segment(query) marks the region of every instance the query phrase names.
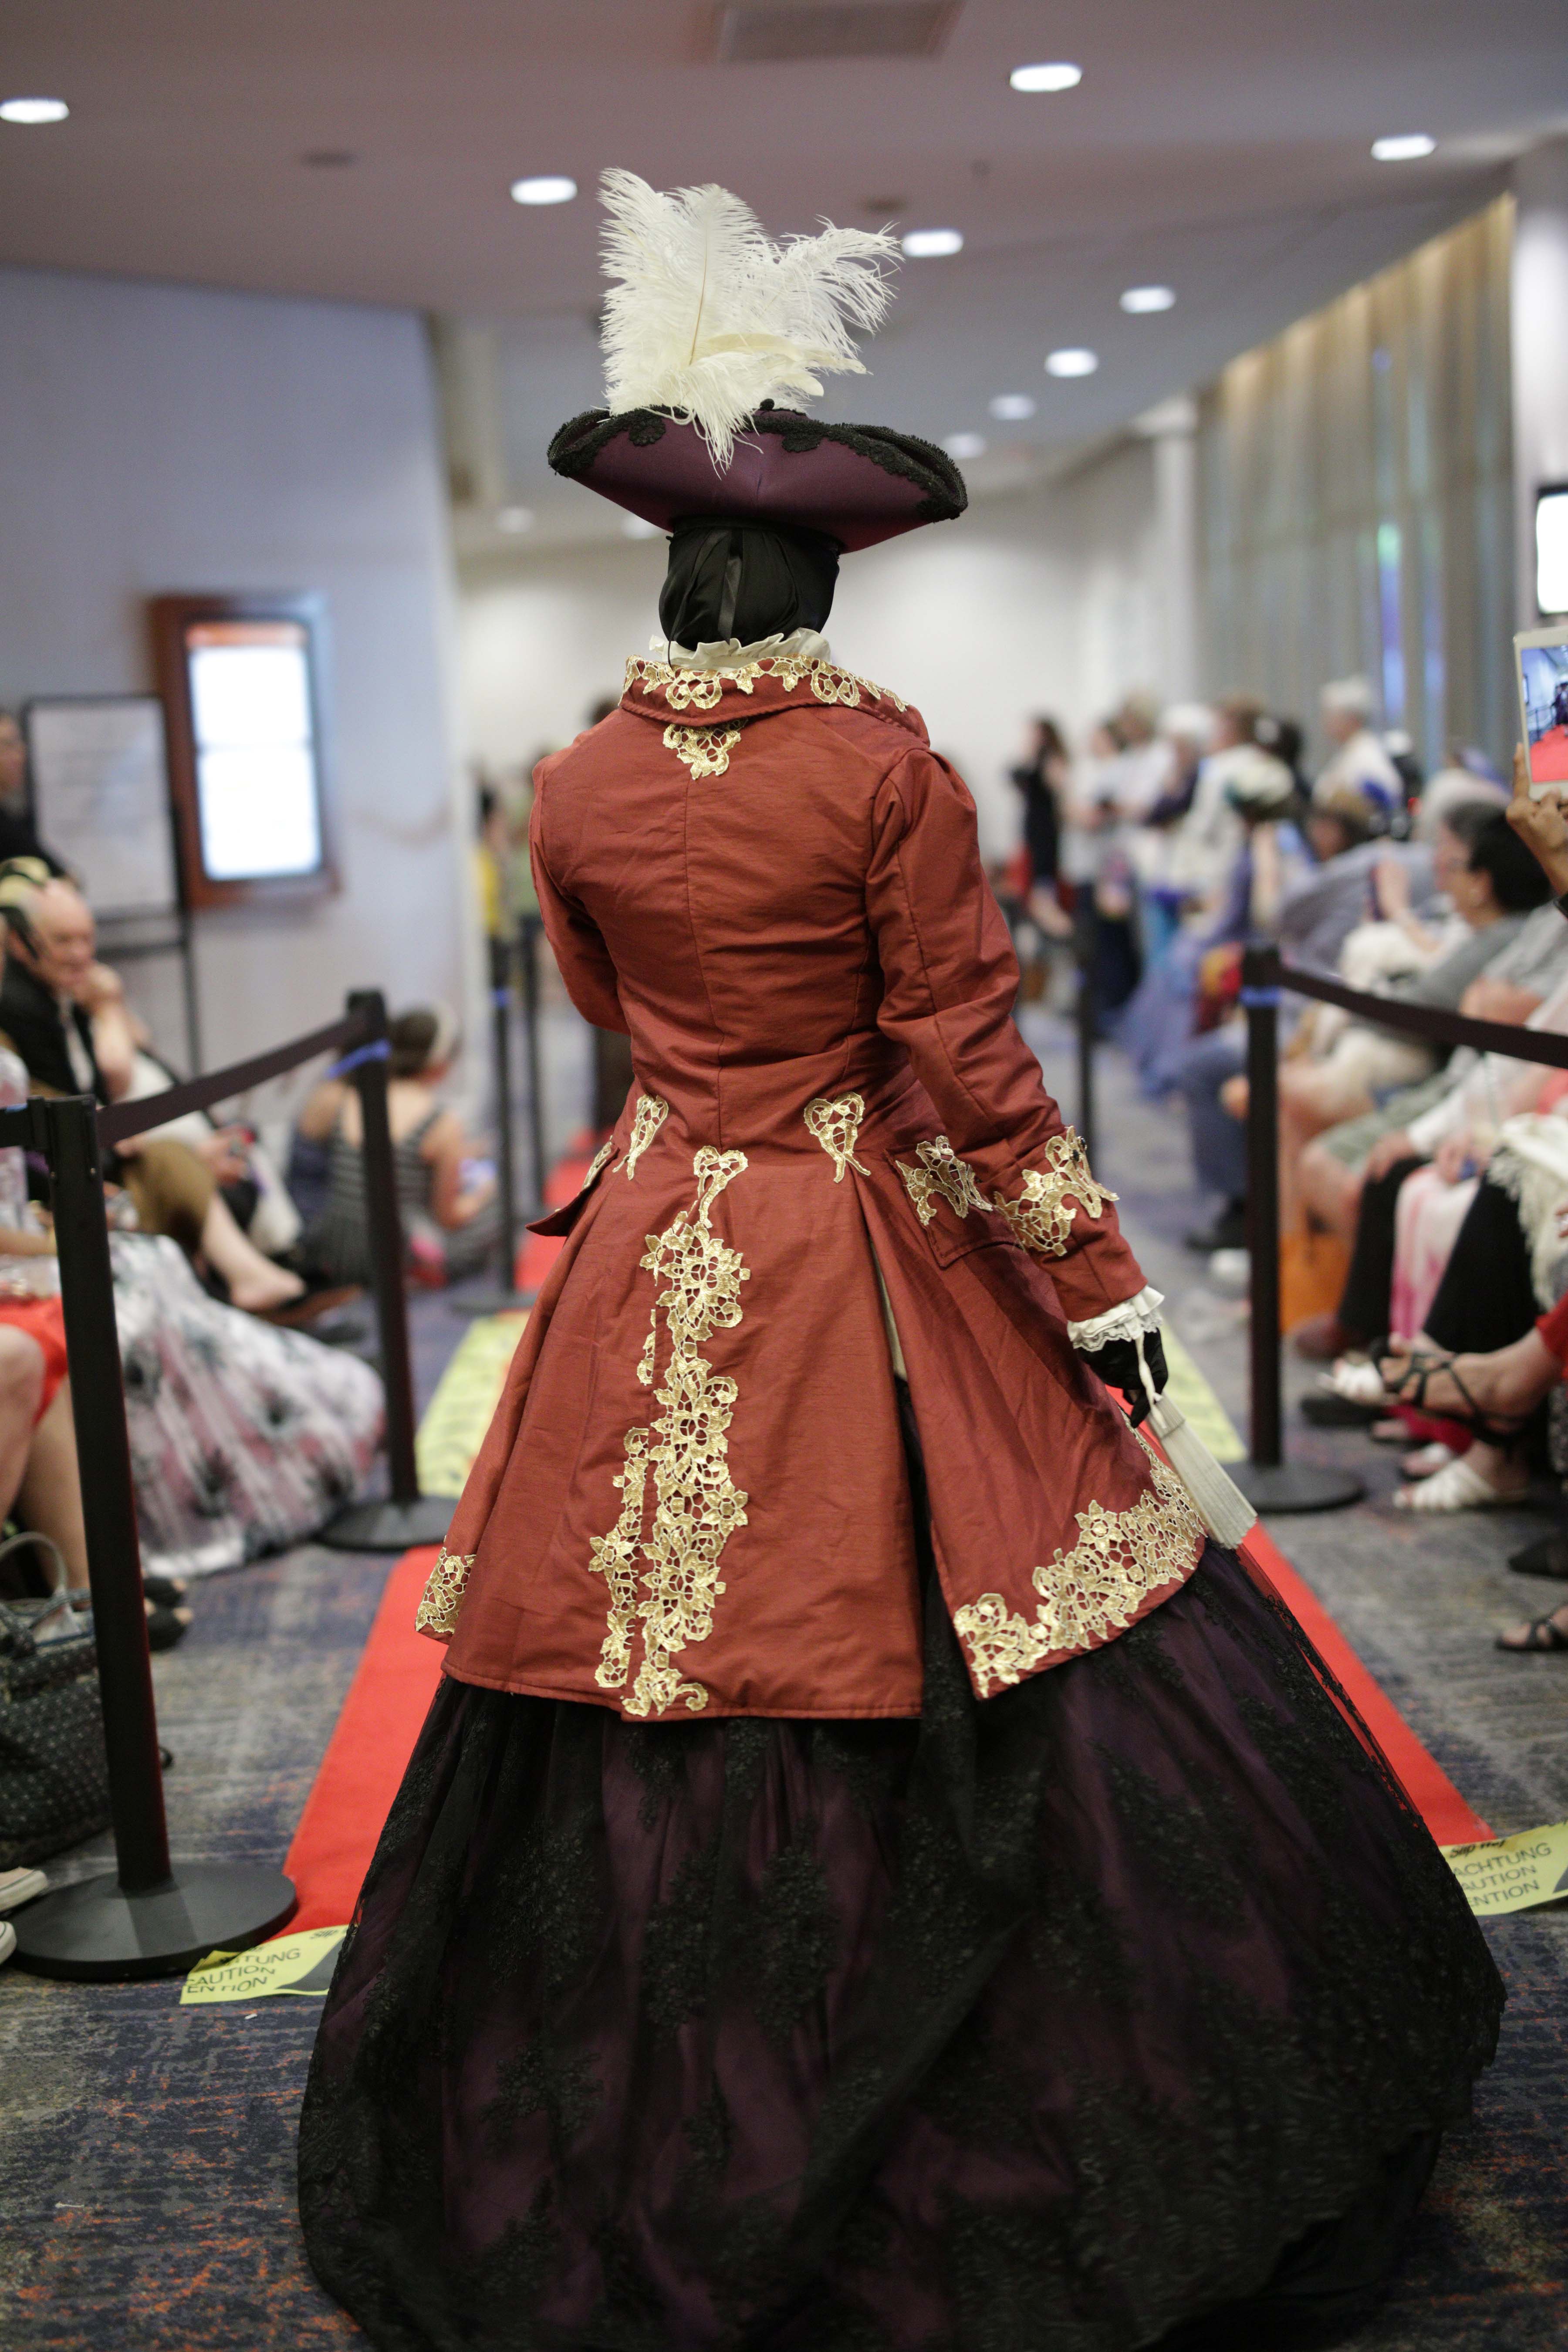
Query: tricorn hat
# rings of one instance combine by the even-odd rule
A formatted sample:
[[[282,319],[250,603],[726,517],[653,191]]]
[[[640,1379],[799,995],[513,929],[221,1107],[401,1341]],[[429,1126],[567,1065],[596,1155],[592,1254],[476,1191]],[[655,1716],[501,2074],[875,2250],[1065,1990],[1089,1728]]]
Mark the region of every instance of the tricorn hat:
[[[941,448],[888,427],[822,424],[776,401],[820,394],[819,370],[863,373],[851,330],[875,328],[891,299],[880,265],[896,251],[890,236],[826,226],[820,236],[771,243],[742,200],[715,185],[659,194],[629,171],[605,173],[605,272],[615,281],[605,306],[607,407],[573,418],[552,441],[551,467],[664,530],[700,516],[782,523],[819,532],[853,551],[963,512],[968,500],[961,474]]]

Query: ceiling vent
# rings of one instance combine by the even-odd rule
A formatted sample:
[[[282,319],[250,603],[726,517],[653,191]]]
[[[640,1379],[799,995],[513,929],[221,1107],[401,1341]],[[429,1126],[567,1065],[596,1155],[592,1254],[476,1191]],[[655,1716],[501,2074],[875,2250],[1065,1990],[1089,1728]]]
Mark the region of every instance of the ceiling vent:
[[[734,0],[718,10],[716,53],[725,62],[795,62],[866,58],[930,57],[940,52],[958,10],[959,0]]]

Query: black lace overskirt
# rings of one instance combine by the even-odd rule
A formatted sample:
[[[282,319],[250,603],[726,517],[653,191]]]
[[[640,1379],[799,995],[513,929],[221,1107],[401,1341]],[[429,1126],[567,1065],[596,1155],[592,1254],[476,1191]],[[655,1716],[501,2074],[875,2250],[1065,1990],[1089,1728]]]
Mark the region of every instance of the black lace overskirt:
[[[385,1829],[324,2013],[300,2126],[301,2213],[315,2271],[385,2352],[531,2352],[545,2346],[657,2352],[1127,2352],[1297,2272],[1306,2298],[1386,2259],[1386,2216],[1404,2211],[1495,2041],[1502,1989],[1456,1883],[1294,1621],[1231,1557],[1213,1549],[1188,1587],[1119,1641],[980,1705],[973,1699],[941,1601],[928,1605],[926,1703],[921,1722],[733,1720],[634,1726],[605,1710],[443,1685]]]

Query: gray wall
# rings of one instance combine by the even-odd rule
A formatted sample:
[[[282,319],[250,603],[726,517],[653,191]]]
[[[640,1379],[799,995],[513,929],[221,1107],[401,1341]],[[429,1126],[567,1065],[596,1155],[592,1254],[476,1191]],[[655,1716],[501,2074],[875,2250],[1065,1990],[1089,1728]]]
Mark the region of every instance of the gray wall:
[[[471,996],[466,798],[456,756],[451,684],[452,595],[431,372],[421,320],[410,314],[47,272],[0,269],[0,703],[44,693],[146,690],[152,683],[143,599],[163,590],[321,590],[329,606],[331,739],[343,892],[299,910],[240,910],[200,917],[197,961],[209,1067],[331,1017],[349,985],[382,984],[395,1002]],[[184,1048],[173,970],[136,965],[127,974],[160,1039],[176,1057]]]

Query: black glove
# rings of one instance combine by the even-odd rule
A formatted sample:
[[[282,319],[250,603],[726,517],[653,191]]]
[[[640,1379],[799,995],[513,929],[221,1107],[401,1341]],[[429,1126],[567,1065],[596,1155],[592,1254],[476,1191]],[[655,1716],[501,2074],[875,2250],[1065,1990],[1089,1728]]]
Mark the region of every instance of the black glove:
[[[1137,1427],[1149,1412],[1149,1397],[1139,1368],[1138,1343],[1124,1339],[1110,1340],[1095,1350],[1084,1350],[1084,1360],[1103,1382],[1122,1391],[1128,1399],[1131,1426]],[[1159,1330],[1142,1336],[1143,1360],[1156,1393],[1164,1391],[1169,1378]]]

